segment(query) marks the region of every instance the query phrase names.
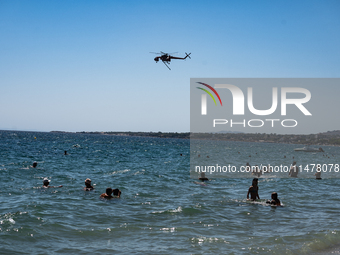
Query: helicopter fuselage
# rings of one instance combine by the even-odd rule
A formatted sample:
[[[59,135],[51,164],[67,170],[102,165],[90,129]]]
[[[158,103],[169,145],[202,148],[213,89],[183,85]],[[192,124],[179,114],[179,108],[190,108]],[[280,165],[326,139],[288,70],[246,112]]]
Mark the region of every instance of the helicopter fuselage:
[[[166,54],[164,55],[158,56],[153,59],[157,62],[159,61],[159,59],[163,61],[164,62],[168,62],[168,64],[171,60],[171,56]]]
[[[170,64],[171,59],[178,59],[185,60],[188,56],[190,59],[190,52],[189,54],[185,53],[186,55],[186,56],[182,58],[183,57],[176,57],[172,56],[168,53],[161,52],[162,55],[158,56],[155,57],[154,60],[156,63],[160,60],[166,65],[169,70],[171,70],[169,66],[167,65]],[[150,52],[153,53],[155,52]],[[160,53],[155,53],[158,54]]]

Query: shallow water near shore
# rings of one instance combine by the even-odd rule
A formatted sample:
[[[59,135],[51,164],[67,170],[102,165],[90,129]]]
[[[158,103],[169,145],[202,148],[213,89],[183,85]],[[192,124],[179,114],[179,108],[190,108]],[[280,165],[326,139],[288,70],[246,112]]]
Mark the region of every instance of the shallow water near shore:
[[[253,176],[246,178],[215,178],[203,185],[190,177],[190,141],[183,139],[173,139],[100,135],[53,133],[0,131],[0,245],[2,254],[92,253],[97,254],[117,253],[122,254],[177,254],[326,254],[339,251],[340,240],[339,197],[340,180],[336,178],[326,178],[315,180],[312,173],[303,172],[300,178],[281,178],[276,174],[262,175],[259,180],[259,194],[262,200],[255,202],[246,201],[246,195]],[[294,152],[295,145],[235,142],[230,142],[226,148],[227,162],[237,165],[245,164],[244,157],[252,156],[250,164],[263,161],[274,164],[285,163],[290,164],[294,159],[304,164],[311,162],[340,164],[340,151],[338,147],[323,146],[325,153],[314,154]],[[101,200],[99,196],[107,187],[118,188],[122,191],[121,199]],[[265,202],[273,191],[278,193],[283,207],[270,207]],[[85,178],[91,178],[96,190],[87,192],[82,190]],[[42,181],[46,176],[54,186],[63,185],[62,188],[41,189]],[[38,162],[37,168],[30,167],[34,161]]]

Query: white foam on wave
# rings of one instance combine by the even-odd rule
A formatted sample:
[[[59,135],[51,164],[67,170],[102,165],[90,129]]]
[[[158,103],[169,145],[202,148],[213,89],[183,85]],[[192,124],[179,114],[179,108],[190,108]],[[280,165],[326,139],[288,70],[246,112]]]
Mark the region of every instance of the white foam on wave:
[[[15,223],[14,219],[10,218],[3,220],[0,221],[0,224],[3,224],[8,222],[12,224],[16,224]]]
[[[109,174],[109,175],[113,175],[121,173],[125,173],[130,171],[130,169],[124,169],[126,170],[122,170],[114,171],[110,173]]]

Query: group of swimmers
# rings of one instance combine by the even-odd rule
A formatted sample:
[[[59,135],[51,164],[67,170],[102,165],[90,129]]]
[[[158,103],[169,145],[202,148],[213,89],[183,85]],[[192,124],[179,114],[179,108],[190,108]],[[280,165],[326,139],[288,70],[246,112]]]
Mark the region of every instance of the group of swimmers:
[[[269,165],[268,167],[264,166],[263,169],[259,169],[258,165],[255,165],[255,167],[253,169],[247,161],[246,165],[246,169],[250,172],[251,170],[252,175],[259,177],[263,174],[266,173],[272,173],[273,171],[273,166],[271,166]],[[298,177],[299,169],[299,167],[295,164],[298,162],[294,161],[288,173],[288,176],[293,177]],[[321,176],[321,167],[319,166],[317,166],[316,173],[313,175],[317,178],[315,179],[322,179]]]
[[[101,198],[109,199],[116,198],[120,198],[121,195],[121,191],[118,189],[113,189],[109,187],[106,190],[106,192],[101,194],[100,197]],[[48,178],[44,178],[43,181],[43,188],[59,188],[63,187],[63,185],[57,186],[51,186],[49,185],[51,181]],[[85,191],[89,191],[94,190],[94,188],[91,184],[91,179],[87,178],[85,181],[85,187],[82,189]]]
[[[259,199],[260,199],[258,192],[258,178],[254,178],[250,187],[247,194],[247,199],[249,199],[249,194],[250,196],[250,200],[256,201],[254,200]],[[271,195],[272,200],[268,201],[265,202],[272,205],[280,206],[281,204],[279,199],[278,198],[278,194],[274,191]],[[296,164],[295,160],[292,165],[288,174],[288,176],[292,177],[296,177],[298,176],[299,168]],[[253,175],[257,175],[259,177],[261,176],[262,172],[263,171],[259,170],[257,166],[256,166],[254,170],[252,172]],[[319,166],[318,165],[317,170],[317,172],[313,175],[316,176],[316,179],[322,179],[321,176],[321,170]],[[266,168],[264,172],[271,172],[269,167],[267,168]],[[251,168],[248,162],[245,166]]]
[[[252,182],[252,186],[250,186],[250,187],[247,194],[247,200],[252,200],[255,201],[256,199],[260,199],[258,192],[258,178],[254,178]],[[266,203],[271,204],[269,205],[281,206],[280,200],[278,198],[278,194],[275,192],[274,191],[271,195],[271,200],[266,201]],[[204,172],[201,172],[200,175],[199,180],[203,181],[209,181],[208,177],[207,179]],[[250,195],[250,199],[249,198]]]
[[[247,198],[247,200],[251,200],[255,201],[256,199],[260,199],[258,192],[258,178],[254,178],[252,182],[252,186],[248,189]],[[247,161],[246,165],[246,169],[248,169],[252,174],[253,175],[260,177],[263,173],[268,173],[272,172],[272,167],[269,166],[264,168],[263,170],[260,170],[257,165],[253,169]],[[271,193],[271,200],[266,201],[266,203],[271,204],[269,205],[281,206],[281,203],[276,192]],[[299,167],[296,165],[296,161],[294,161],[292,165],[288,174],[291,177],[297,177],[299,171]],[[199,180],[203,181],[207,181],[210,179],[206,178],[206,177],[204,172],[201,172],[200,175]],[[317,179],[321,179],[321,171],[317,171],[315,175]]]
[[[120,198],[121,192],[119,189],[113,189],[110,187],[109,186],[106,190],[106,192],[101,194],[100,197],[103,198],[107,199],[116,198]],[[93,190],[94,188],[91,184],[91,179],[87,178],[85,181],[85,186],[84,190],[87,191]]]
[[[113,189],[110,187],[109,187],[105,190],[107,191],[99,196],[102,198],[108,199],[115,198],[120,198],[121,192],[119,189]],[[49,185],[51,181],[47,178],[44,178],[43,181],[43,188],[59,188],[63,187],[63,185],[55,186],[51,186]],[[85,185],[84,189],[85,191],[89,191],[94,190],[94,188],[91,184],[91,179],[87,178],[85,181]],[[38,164],[36,161],[34,161],[31,167],[36,168]],[[66,153],[63,155],[68,155],[67,152],[68,151],[63,152]]]
[[[256,199],[260,199],[258,192],[258,178],[254,178],[252,182],[252,186],[250,186],[250,187],[247,194],[247,200],[253,200],[254,202]],[[280,200],[278,198],[278,194],[275,192],[274,191],[271,195],[271,200],[266,201],[267,204],[278,206],[281,206]],[[249,195],[250,195],[250,199],[249,199]]]
[[[296,164],[296,161],[294,161],[292,165],[288,174],[291,177],[299,177],[297,176],[299,172],[299,168]],[[321,176],[321,167],[322,166],[318,165],[316,167],[316,173],[313,175],[317,178],[315,179],[322,179]]]

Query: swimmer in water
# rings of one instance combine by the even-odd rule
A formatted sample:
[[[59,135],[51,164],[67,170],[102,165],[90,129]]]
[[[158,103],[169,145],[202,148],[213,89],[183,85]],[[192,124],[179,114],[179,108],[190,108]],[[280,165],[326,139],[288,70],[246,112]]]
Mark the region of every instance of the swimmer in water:
[[[208,177],[207,179],[204,172],[201,172],[200,176],[202,176],[198,179],[204,182],[205,181],[209,181]]]
[[[260,199],[258,192],[258,178],[254,178],[252,182],[252,186],[250,186],[250,187],[247,194],[247,200],[249,200],[249,194],[250,196],[250,200],[256,201],[254,200],[259,199]]]
[[[55,188],[64,187],[62,185],[58,186],[51,186],[49,185],[50,181],[48,178],[44,178],[43,181],[43,186],[41,187],[46,188]]]
[[[83,189],[86,191],[89,191],[94,189],[93,185],[92,187],[91,184],[91,179],[87,178],[85,181],[85,186],[87,186]]]
[[[291,177],[297,177],[299,169],[300,168],[296,165],[296,161],[294,161],[292,166],[291,167],[288,175]]]
[[[319,163],[317,166],[316,172],[317,171],[314,175],[316,178],[317,179],[322,179],[321,176],[321,166]]]
[[[100,197],[101,198],[110,199],[114,197],[111,195],[113,191],[112,188],[108,187],[106,190],[106,193],[101,194]]]
[[[270,166],[270,163],[267,168],[267,172],[270,173],[274,172],[273,171],[273,166]]]
[[[258,177],[260,177],[262,174],[262,170],[259,169],[258,165],[255,165],[255,169],[253,169],[252,174]]]
[[[36,168],[38,164],[35,160],[32,165],[33,168]]]
[[[268,166],[264,166],[263,169],[263,174],[266,173],[271,173],[272,171],[272,166],[270,166],[270,163]]]
[[[278,198],[278,194],[275,192],[274,191],[271,195],[272,200],[271,201],[267,201],[265,202],[272,205],[281,206],[280,200]]]
[[[248,161],[246,164],[246,168],[245,168],[247,173],[251,172],[251,167]]]
[[[114,189],[113,192],[113,196],[116,198],[120,198],[121,192],[119,189]]]

